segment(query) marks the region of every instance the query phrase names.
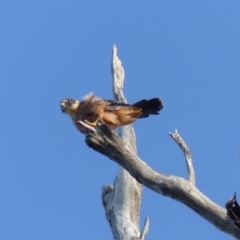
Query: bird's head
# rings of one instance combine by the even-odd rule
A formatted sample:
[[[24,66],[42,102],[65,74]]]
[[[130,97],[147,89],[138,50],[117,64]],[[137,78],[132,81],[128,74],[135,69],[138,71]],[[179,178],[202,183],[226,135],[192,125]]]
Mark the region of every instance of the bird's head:
[[[63,99],[60,104],[62,112],[67,114],[71,116],[71,117],[75,117],[74,116],[78,109],[80,105],[80,102],[79,101],[74,99],[69,99],[69,98],[67,99]]]

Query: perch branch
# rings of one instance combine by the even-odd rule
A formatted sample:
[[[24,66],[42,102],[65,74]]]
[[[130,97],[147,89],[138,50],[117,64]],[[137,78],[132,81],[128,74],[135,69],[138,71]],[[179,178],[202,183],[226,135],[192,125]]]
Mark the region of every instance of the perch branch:
[[[124,168],[138,181],[159,194],[172,198],[182,203],[190,208],[205,219],[222,231],[229,234],[238,239],[240,239],[240,230],[228,216],[226,210],[212,201],[201,192],[190,182],[180,177],[165,174],[155,171],[139,158],[136,155],[133,151],[127,149],[123,141],[112,131],[105,125],[102,125],[97,133],[89,133],[86,137],[86,142],[88,146],[110,158],[112,160],[119,164]]]
[[[191,153],[189,148],[184,141],[180,135],[177,131],[176,129],[174,133],[169,132],[169,134],[173,139],[179,146],[183,152],[185,156],[186,163],[188,172],[188,179],[191,184],[195,185],[195,175],[192,160]]]
[[[103,187],[102,195],[102,199],[103,205],[105,209],[106,216],[109,223],[115,240],[140,239],[139,220],[139,213],[142,191],[142,185],[133,178],[125,169],[120,166],[119,171],[113,186],[108,185]],[[115,45],[112,52],[112,65],[113,93],[113,97],[115,101],[122,102],[127,103],[127,102],[123,94],[124,72],[121,62],[117,55],[117,49]],[[136,153],[136,143],[135,134],[133,129],[131,125],[128,125],[119,129],[119,134],[126,147],[131,151]],[[96,128],[96,134],[101,133],[101,126]],[[111,129],[112,134],[108,135],[110,139],[115,136],[114,132]],[[141,238],[144,239],[146,234]]]

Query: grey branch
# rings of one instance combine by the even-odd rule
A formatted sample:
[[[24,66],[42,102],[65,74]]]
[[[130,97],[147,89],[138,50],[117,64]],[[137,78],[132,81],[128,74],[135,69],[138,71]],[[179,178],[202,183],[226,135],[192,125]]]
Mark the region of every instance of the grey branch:
[[[102,192],[102,200],[108,222],[109,222],[113,235],[114,239],[118,240],[122,240],[139,239],[141,234],[139,228],[139,214],[142,192],[142,185],[133,178],[124,168],[120,167],[119,171],[113,186],[111,185],[104,185]],[[121,102],[127,102],[123,94],[124,72],[121,62],[117,55],[117,49],[114,45],[112,55],[112,68],[113,90],[113,96],[114,100]],[[130,151],[136,153],[136,143],[135,134],[133,129],[131,125],[129,125],[119,129],[119,134],[122,139],[126,148]],[[146,233],[140,238],[144,240]],[[96,128],[97,132],[96,134],[99,134],[99,128]],[[112,131],[113,135],[111,136],[116,136]]]
[[[189,181],[177,176],[163,174],[152,169],[133,152],[127,148],[125,143],[110,129],[106,125],[102,125],[96,133],[89,133],[86,137],[86,142],[88,146],[105,155],[120,165],[125,169],[140,183],[160,194],[171,198],[182,203],[190,208],[205,219],[222,231],[240,240],[240,230],[227,215],[226,210],[212,201],[201,192]]]
[[[194,185],[195,185],[195,175],[192,160],[191,153],[189,148],[184,141],[180,135],[177,131],[176,129],[174,133],[169,133],[169,134],[173,139],[179,146],[183,152],[185,156],[186,163],[188,172],[189,182]]]
[[[112,64],[111,68],[113,84],[113,97],[116,101],[121,102],[126,102],[126,100],[124,97],[123,92],[123,88],[125,76],[123,66],[122,68],[122,63],[118,57],[117,54],[117,49],[115,45],[113,46],[112,55]]]
[[[146,216],[143,228],[140,236],[140,240],[146,239],[145,238],[148,233],[149,229],[149,218],[150,217]]]

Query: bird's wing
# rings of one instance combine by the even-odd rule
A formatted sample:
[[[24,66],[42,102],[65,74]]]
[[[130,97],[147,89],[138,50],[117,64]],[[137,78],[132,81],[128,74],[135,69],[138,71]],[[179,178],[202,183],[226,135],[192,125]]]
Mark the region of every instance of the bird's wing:
[[[106,107],[108,110],[115,110],[119,108],[126,107],[131,107],[132,105],[127,104],[114,101],[110,100],[103,100],[106,101],[108,103]]]

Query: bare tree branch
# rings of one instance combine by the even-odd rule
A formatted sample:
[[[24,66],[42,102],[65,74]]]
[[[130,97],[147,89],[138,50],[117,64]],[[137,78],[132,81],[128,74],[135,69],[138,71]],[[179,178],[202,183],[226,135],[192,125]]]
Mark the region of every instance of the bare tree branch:
[[[160,194],[174,199],[184,204],[222,231],[240,240],[240,230],[228,216],[226,210],[212,201],[201,192],[189,181],[177,176],[163,174],[152,169],[147,164],[137,157],[135,153],[127,148],[123,141],[110,129],[105,125],[101,125],[97,133],[89,133],[86,137],[86,142],[88,146],[101,153],[107,156],[112,160],[119,164],[124,168],[139,182],[143,184],[147,187]]]
[[[143,228],[140,236],[140,240],[146,239],[145,238],[148,233],[149,229],[149,218],[150,217],[146,216]]]
[[[139,220],[139,214],[142,192],[142,185],[133,178],[124,168],[120,167],[118,175],[115,181],[113,186],[109,185],[104,186],[102,192],[102,200],[106,215],[112,231],[114,239],[121,240],[140,239]],[[117,55],[117,49],[114,45],[112,55],[112,68],[113,90],[113,95],[115,100],[117,101],[126,103],[127,102],[123,94],[124,72],[122,64]],[[130,151],[136,153],[136,143],[135,134],[133,129],[131,125],[123,127],[119,129],[119,134],[125,144],[125,147]],[[146,234],[141,238],[141,240],[145,238]],[[98,133],[99,128],[97,128]]]
[[[174,133],[170,133],[169,131],[169,134],[173,139],[179,146],[183,152],[185,156],[187,168],[188,171],[189,181],[191,184],[195,185],[195,175],[193,166],[192,159],[189,147],[188,147],[184,141],[181,137],[179,133],[178,133],[176,129]]]

